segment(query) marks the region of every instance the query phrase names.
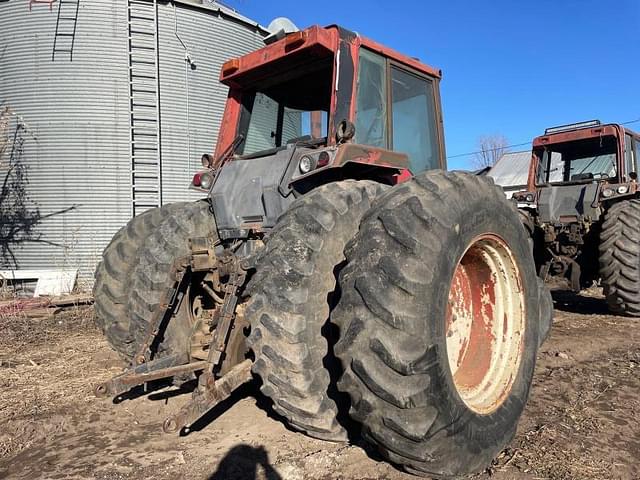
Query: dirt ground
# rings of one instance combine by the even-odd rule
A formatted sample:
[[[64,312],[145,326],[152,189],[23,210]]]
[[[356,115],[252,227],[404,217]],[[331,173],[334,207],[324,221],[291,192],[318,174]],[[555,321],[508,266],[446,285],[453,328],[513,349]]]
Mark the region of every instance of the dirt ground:
[[[0,478],[23,479],[48,478],[145,479],[284,479],[404,479],[417,478],[403,473],[359,445],[341,445],[314,440],[288,430],[270,411],[266,399],[255,396],[255,385],[248,385],[216,409],[187,436],[163,435],[160,426],[163,419],[181,406],[188,396],[167,388],[114,405],[108,400],[98,400],[92,396],[92,386],[119,372],[123,365],[93,326],[92,310],[86,307],[61,313],[50,319],[31,320],[19,315],[0,319]],[[540,352],[532,393],[516,437],[487,472],[475,478],[516,479],[640,479],[640,345],[640,328],[635,320],[608,315],[602,298],[596,292],[585,296],[556,295],[556,318],[551,336]]]

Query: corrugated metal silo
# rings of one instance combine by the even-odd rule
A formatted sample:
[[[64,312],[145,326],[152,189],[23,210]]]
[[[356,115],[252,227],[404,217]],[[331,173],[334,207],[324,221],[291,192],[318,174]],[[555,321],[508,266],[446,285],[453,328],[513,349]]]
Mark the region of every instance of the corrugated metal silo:
[[[30,12],[28,0],[0,1],[0,104],[13,112],[13,126],[18,118],[28,129],[20,131],[24,139],[22,155],[14,155],[13,162],[20,162],[24,169],[29,213],[39,212],[38,224],[23,242],[0,237],[12,252],[0,261],[0,268],[37,269],[79,269],[81,278],[90,281],[94,267],[103,249],[113,235],[133,214],[132,183],[161,186],[161,194],[149,193],[150,203],[167,203],[195,197],[187,188],[193,173],[198,168],[200,155],[214,148],[227,90],[217,82],[223,61],[261,47],[265,32],[262,27],[230,10],[212,2],[202,5],[195,1],[156,2],[152,0],[79,0],[74,20],[75,1],[69,0],[53,2],[51,11],[47,3],[33,4]],[[144,129],[133,125],[147,137],[133,136],[134,143],[146,148],[131,151],[130,88],[131,73],[155,71],[157,79],[151,74],[141,83],[148,91],[134,94],[138,118],[149,117]],[[156,93],[160,103],[158,139],[160,150],[161,182],[153,178],[154,163],[136,169],[145,174],[138,178],[132,175],[132,155],[144,159],[156,159],[154,125]],[[0,179],[4,178],[9,167],[9,158],[0,165]],[[148,47],[133,51],[130,47],[137,38]],[[8,210],[13,205],[0,199],[0,209]],[[130,68],[136,59],[143,61]]]

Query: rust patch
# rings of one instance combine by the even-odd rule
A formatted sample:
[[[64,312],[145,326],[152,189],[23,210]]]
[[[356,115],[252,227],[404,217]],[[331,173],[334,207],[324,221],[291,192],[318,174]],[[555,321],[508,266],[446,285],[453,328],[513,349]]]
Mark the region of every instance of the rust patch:
[[[495,301],[495,279],[490,270],[475,251],[470,251],[465,256],[462,263],[458,266],[458,270],[464,270],[467,284],[462,290],[463,294],[469,296],[463,301],[470,307],[466,310],[471,316],[470,320],[471,325],[469,337],[465,339],[468,345],[459,363],[454,379],[462,388],[473,388],[478,386],[482,383],[490,369],[493,351],[492,346],[494,337],[492,333],[493,311],[493,305]]]
[[[456,268],[450,285],[446,322],[446,342],[449,364],[455,386],[466,405],[478,413],[485,414],[493,411],[500,406],[508,395],[517,372],[522,354],[525,313],[519,270],[507,245],[500,237],[492,234],[485,234],[472,241]]]

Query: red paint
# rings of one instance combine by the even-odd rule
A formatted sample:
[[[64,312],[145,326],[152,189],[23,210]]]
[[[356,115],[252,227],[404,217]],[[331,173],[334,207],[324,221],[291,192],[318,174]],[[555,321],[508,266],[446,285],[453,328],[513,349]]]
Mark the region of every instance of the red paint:
[[[400,53],[388,47],[382,45],[374,41],[364,37],[359,37],[360,41],[360,44],[389,58],[412,68],[428,75],[439,79],[442,77],[441,70],[436,69],[420,62],[420,61]]]
[[[312,26],[305,30],[288,35],[284,38],[260,49],[232,60],[237,62],[237,68],[228,74],[223,70],[220,77],[220,82],[232,87],[238,86],[237,79],[248,72],[258,69],[294,53],[308,52],[312,49],[317,49],[335,52],[338,46],[338,32],[336,28],[324,28],[317,26]]]
[[[466,338],[457,360],[458,369],[454,376],[456,384],[463,388],[475,388],[483,382],[491,366],[493,337],[492,330],[492,324],[494,320],[495,290],[495,280],[492,275],[490,269],[473,246],[465,255],[456,269],[452,283],[450,298],[462,305],[464,311],[471,319],[471,329],[468,338]],[[453,322],[448,319],[448,326]]]
[[[404,169],[400,171],[400,173],[394,176],[394,184],[399,184],[407,181],[411,179],[413,176],[409,170],[408,169]]]

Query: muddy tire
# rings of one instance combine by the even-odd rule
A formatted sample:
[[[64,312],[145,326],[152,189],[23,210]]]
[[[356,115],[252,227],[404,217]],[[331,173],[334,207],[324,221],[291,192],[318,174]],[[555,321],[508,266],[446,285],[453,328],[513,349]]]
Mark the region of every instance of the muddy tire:
[[[111,346],[126,359],[130,361],[135,352],[135,348],[132,344],[133,340],[129,333],[129,312],[127,307],[131,274],[137,262],[139,250],[146,239],[166,217],[176,204],[172,204],[159,208],[151,209],[132,219],[116,233],[103,252],[102,259],[96,268],[93,292],[97,326],[102,330]]]
[[[246,313],[252,327],[249,342],[255,356],[253,370],[262,380],[261,391],[272,400],[274,409],[287,420],[292,427],[314,437],[334,441],[346,441],[346,432],[336,419],[337,409],[334,399],[329,396],[330,374],[323,362],[327,362],[330,346],[326,337],[330,335],[327,324],[331,308],[335,305],[336,273],[344,261],[344,246],[355,235],[361,218],[369,208],[374,198],[382,192],[383,186],[375,182],[347,180],[321,186],[295,201],[287,212],[282,215],[258,259],[256,271],[248,287],[250,298]]]
[[[346,249],[347,264],[339,277],[343,295],[331,318],[341,330],[334,352],[345,368],[337,387],[351,396],[351,416],[362,425],[364,438],[379,448],[384,457],[414,473],[439,477],[453,477],[483,470],[512,438],[529,393],[538,347],[539,325],[538,286],[530,246],[514,207],[504,197],[503,192],[485,179],[465,173],[430,171],[396,187],[380,198],[361,223],[359,232]]]
[[[601,281],[609,308],[613,313],[636,317],[640,317],[640,200],[635,199],[614,204],[606,213],[602,228],[599,248],[600,254],[600,267]]]
[[[193,237],[203,237],[216,234],[215,223],[206,200],[179,204],[179,207],[172,209],[170,213],[147,239],[139,251],[138,261],[131,275],[130,292],[128,306],[130,318],[129,334],[137,351],[146,337],[154,311],[158,308],[160,299],[173,284],[170,274],[171,267],[175,259],[190,254],[189,239]],[[162,339],[157,347],[157,356],[173,353],[181,354],[188,352],[191,323],[188,315],[175,315],[168,323]]]

